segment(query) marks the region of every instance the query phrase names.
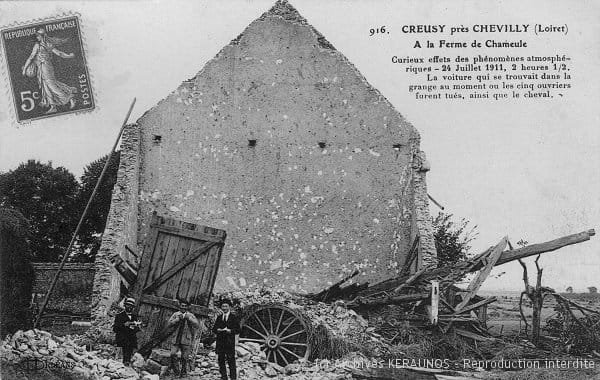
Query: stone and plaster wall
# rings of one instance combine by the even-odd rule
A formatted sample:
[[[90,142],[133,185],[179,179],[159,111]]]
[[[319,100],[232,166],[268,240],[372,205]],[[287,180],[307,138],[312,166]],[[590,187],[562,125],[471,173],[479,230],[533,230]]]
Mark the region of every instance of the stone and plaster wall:
[[[112,302],[118,299],[119,295],[121,278],[112,265],[115,256],[119,255],[132,264],[137,264],[136,259],[125,250],[125,244],[136,252],[140,252],[137,245],[138,210],[137,201],[139,189],[138,185],[139,161],[139,127],[135,124],[126,125],[122,138],[120,161],[117,179],[113,191],[110,210],[107,219],[106,227],[102,237],[101,247],[95,258],[95,276],[94,281],[92,310],[94,318],[104,317]]]
[[[137,228],[139,248],[144,241],[148,222],[152,213],[226,230],[228,234],[214,291],[261,286],[304,292],[321,290],[359,267],[361,271],[358,281],[377,281],[397,275],[416,232],[421,235],[422,258],[435,255],[428,218],[425,173],[418,133],[377,90],[372,87],[350,62],[314,29],[286,2],[279,1],[271,10],[249,25],[245,31],[216,55],[194,78],[185,82],[137,121],[138,128],[124,136],[126,161],[122,160],[106,235],[114,232],[97,263],[104,266],[111,252],[121,252],[124,240],[133,243],[132,228]],[[123,224],[136,214],[132,207],[133,194],[138,194],[137,223]],[[95,278],[106,283],[112,272],[103,268],[105,276]],[[99,284],[97,295],[112,294]]]
[[[425,152],[419,151],[415,153],[415,159],[413,162],[413,182],[412,225],[411,242],[418,234],[419,240],[417,265],[416,269],[426,265],[437,266],[437,257],[430,215],[429,214],[429,201],[427,192],[426,177],[426,172],[430,170],[430,165],[425,156]]]
[[[91,310],[92,288],[94,276],[94,263],[66,263],[62,270],[58,281],[49,300],[47,307],[48,312],[55,312],[73,314],[90,314]],[[35,279],[32,290],[33,296],[33,300],[40,308],[59,266],[59,263],[32,263],[35,275]]]

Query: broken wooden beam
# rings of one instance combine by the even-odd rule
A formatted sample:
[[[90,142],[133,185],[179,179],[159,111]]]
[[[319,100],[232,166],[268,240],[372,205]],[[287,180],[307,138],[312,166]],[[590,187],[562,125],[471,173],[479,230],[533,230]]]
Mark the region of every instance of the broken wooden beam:
[[[418,251],[420,239],[420,235],[416,235],[414,239],[410,249],[406,256],[406,258],[402,268],[400,272],[402,276],[410,273],[413,262],[414,262],[418,255]]]
[[[440,297],[439,290],[439,281],[435,280],[431,280],[431,303],[428,309],[430,320],[431,325],[437,325],[438,320],[439,308],[439,301]]]
[[[437,319],[441,322],[479,322],[479,319],[475,317],[456,316],[454,315],[440,315]]]
[[[360,272],[357,268],[354,272],[348,275],[329,287],[316,294],[310,294],[305,297],[309,298],[318,302],[328,302],[329,298],[333,298],[340,293],[342,289],[341,285],[359,274]]]
[[[590,240],[591,237],[595,235],[595,229],[591,229],[579,233],[566,236],[546,242],[526,246],[521,248],[502,252],[502,253],[496,264],[496,266],[527,257],[536,255],[557,250],[566,246],[576,244]],[[470,271],[475,271],[481,268],[481,264],[475,267]]]
[[[394,289],[393,292],[397,293],[401,290],[410,285],[414,282],[424,273],[425,273],[428,268],[424,267],[412,275],[402,284]]]
[[[116,256],[113,265],[117,271],[123,278],[127,282],[129,286],[132,286],[135,282],[137,278],[137,271],[133,268],[120,256]]]
[[[373,298],[367,297],[359,297],[347,303],[347,307],[372,306],[381,305],[396,304],[400,304],[422,300],[430,298],[430,293],[428,292],[426,293],[419,293],[403,295],[395,296],[390,296]]]
[[[491,303],[497,301],[497,297],[493,296],[493,297],[488,298],[465,307],[461,310],[460,311],[453,313],[456,315],[465,313]]]
[[[464,337],[472,339],[478,341],[493,341],[497,338],[489,337],[478,334],[465,330],[457,328],[455,328],[455,330],[456,334]]]
[[[542,243],[534,244],[521,248],[513,250],[503,251],[494,266],[498,266],[522,258],[556,250],[566,246],[575,244],[590,240],[591,236],[595,235],[594,228],[586,231],[562,237],[557,239]],[[488,254],[489,249],[482,254],[476,256],[478,262],[473,263],[473,259],[461,262],[454,265],[438,268],[428,269],[418,278],[421,283],[436,279],[441,279],[440,284],[443,286],[453,282],[463,277],[468,273],[477,271],[484,267],[484,257]],[[388,279],[372,285],[357,295],[363,297],[384,292],[387,292],[400,287],[412,276],[408,275],[401,276]]]
[[[475,295],[489,275],[494,266],[495,266],[508,242],[508,237],[504,237],[491,251],[487,256],[481,258],[482,265],[485,265],[477,275],[470,283],[467,290],[467,294],[459,304],[455,308],[456,312],[460,312],[468,303],[471,299]]]

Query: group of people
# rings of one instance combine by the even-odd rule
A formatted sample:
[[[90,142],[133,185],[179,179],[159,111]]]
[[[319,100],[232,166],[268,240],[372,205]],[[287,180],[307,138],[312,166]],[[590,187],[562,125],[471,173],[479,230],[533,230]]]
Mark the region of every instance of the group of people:
[[[174,374],[179,376],[186,375],[190,360],[195,360],[190,357],[200,324],[197,318],[190,310],[187,301],[179,300],[179,309],[169,318],[166,329],[175,337],[170,353],[170,368]],[[239,319],[233,314],[231,300],[221,300],[219,305],[221,312],[214,323],[212,331],[216,336],[216,350],[221,379],[228,380],[227,366],[229,369],[229,379],[237,380],[237,373],[235,355],[236,336],[240,334],[240,326]],[[130,365],[133,354],[138,347],[137,334],[142,329],[142,324],[137,315],[133,313],[136,301],[132,298],[126,298],[124,302],[124,310],[115,316],[113,327],[115,334],[116,345],[122,348],[123,364]]]

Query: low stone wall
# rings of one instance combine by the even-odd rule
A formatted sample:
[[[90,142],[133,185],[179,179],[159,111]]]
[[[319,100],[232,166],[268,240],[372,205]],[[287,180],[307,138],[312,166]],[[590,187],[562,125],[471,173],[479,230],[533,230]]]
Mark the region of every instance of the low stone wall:
[[[91,314],[91,302],[93,282],[95,270],[93,263],[66,263],[61,271],[58,281],[53,291],[46,308],[48,311],[73,314]],[[40,307],[59,267],[59,263],[33,263],[35,278],[32,291],[33,301]]]

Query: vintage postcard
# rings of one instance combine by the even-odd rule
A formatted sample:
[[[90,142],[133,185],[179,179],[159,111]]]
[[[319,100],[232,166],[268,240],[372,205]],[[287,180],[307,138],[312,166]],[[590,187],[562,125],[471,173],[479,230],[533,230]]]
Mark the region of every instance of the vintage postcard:
[[[142,379],[348,379],[600,379],[600,206],[600,75],[600,2],[555,0],[452,1],[406,0],[50,1],[0,2],[4,92],[0,94],[0,239],[3,319],[0,325],[2,378]]]
[[[43,22],[21,24],[17,27],[0,30],[4,58],[10,84],[17,121],[23,122],[70,113],[91,110],[95,107],[89,72],[87,67],[79,20],[77,16],[49,19]]]

